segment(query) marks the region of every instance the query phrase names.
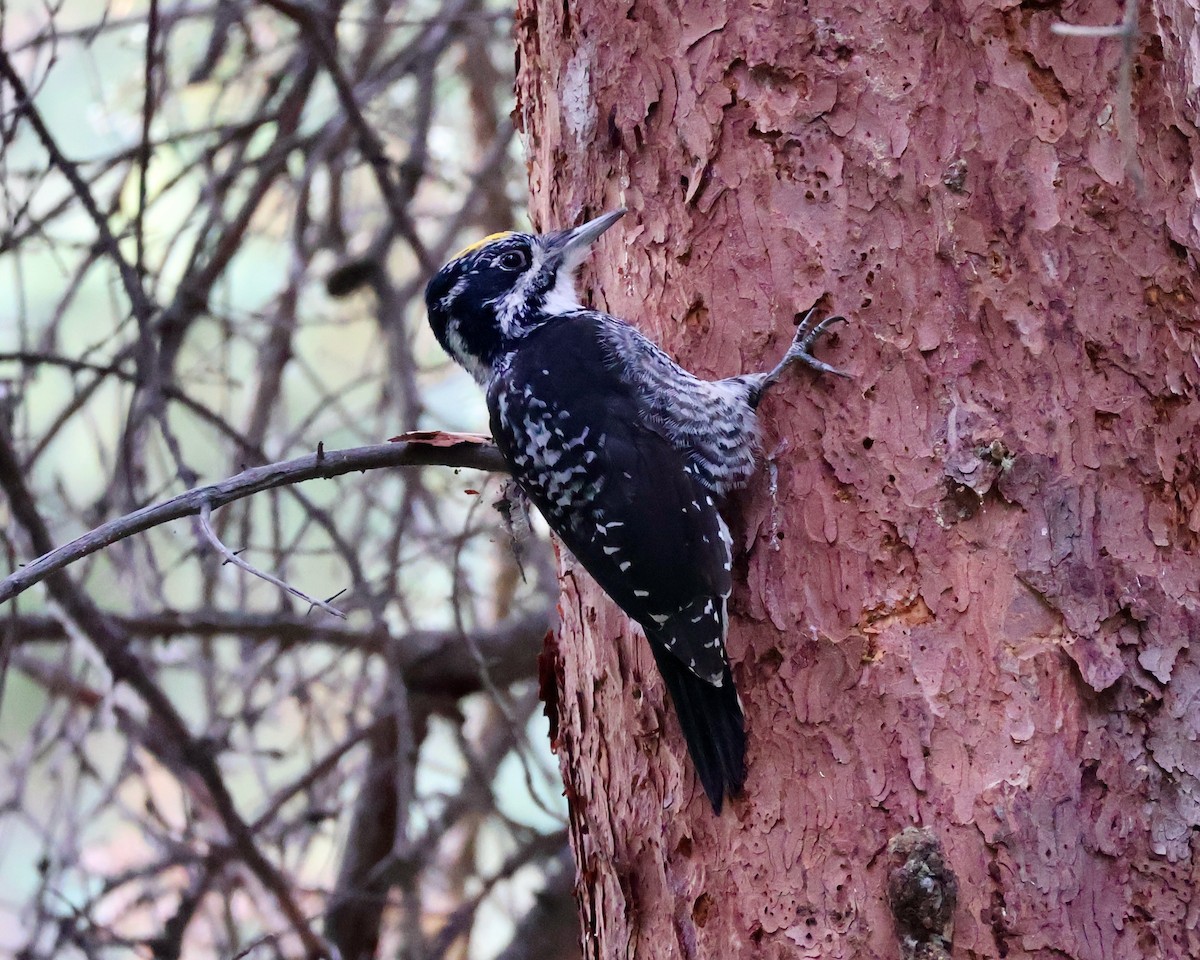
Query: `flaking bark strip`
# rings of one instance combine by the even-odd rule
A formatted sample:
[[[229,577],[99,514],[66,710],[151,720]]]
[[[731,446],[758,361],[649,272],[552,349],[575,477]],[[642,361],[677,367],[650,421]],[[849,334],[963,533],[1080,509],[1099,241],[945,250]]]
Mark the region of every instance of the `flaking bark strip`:
[[[957,879],[947,863],[941,844],[931,828],[908,827],[888,842],[890,862],[888,877],[888,900],[895,922],[902,960],[948,960],[953,940],[954,917],[958,888]]]

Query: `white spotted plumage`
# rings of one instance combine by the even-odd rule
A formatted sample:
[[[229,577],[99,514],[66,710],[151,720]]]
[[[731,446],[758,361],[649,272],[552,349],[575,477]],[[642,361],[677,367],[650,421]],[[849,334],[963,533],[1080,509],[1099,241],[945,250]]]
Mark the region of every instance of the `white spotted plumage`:
[[[643,628],[708,797],[718,813],[725,795],[738,793],[744,779],[745,727],[725,648],[732,581],[732,539],[717,504],[754,473],[758,440],[755,410],[764,392],[793,360],[831,371],[807,351],[833,319],[812,326],[806,318],[784,359],[770,371],[707,382],[686,371],[627,322],[580,306],[573,278],[591,243],[623,214],[618,210],[573,229],[545,235],[501,234],[467,248],[431,280],[425,296],[433,329],[443,347],[486,389],[493,436],[518,485],[539,508],[552,529],[610,597]]]

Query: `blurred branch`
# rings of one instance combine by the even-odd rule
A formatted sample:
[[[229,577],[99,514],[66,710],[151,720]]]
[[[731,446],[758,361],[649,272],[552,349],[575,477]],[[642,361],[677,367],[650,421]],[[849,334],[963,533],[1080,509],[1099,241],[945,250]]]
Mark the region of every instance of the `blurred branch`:
[[[394,635],[379,623],[366,630],[339,623],[281,611],[267,614],[169,611],[131,616],[99,611],[133,641],[188,636],[200,638],[235,637],[244,641],[275,642],[283,649],[318,643],[343,650],[387,655],[408,686],[424,695],[456,698],[485,689],[479,663],[485,664],[491,683],[504,686],[537,676],[535,652],[545,633],[555,627],[556,615],[552,597],[544,607],[487,628],[475,628],[467,637],[459,630],[413,630]],[[61,642],[70,638],[66,627],[55,616],[13,613],[0,621],[13,635],[13,644],[20,647],[41,642]]]
[[[413,783],[414,739],[405,683],[389,684],[376,707],[377,721],[369,742],[369,757],[353,812],[338,876],[331,893],[325,920],[326,937],[337,947],[343,960],[370,960],[375,956],[388,890],[368,883],[373,867],[406,838]]]
[[[246,866],[272,895],[299,938],[309,959],[330,955],[322,941],[313,931],[295,900],[288,879],[265,857],[238,811],[207,743],[193,736],[184,720],[129,647],[128,639],[111,620],[106,619],[90,598],[59,567],[47,572],[50,594],[76,629],[91,639],[115,680],[129,685],[143,701],[153,720],[146,728],[155,735],[143,744],[177,775],[184,769],[197,775],[234,848]],[[18,461],[6,430],[0,430],[0,484],[8,498],[14,520],[24,529],[35,549],[50,553],[49,532],[20,473]]]
[[[148,323],[155,310],[146,294],[136,269],[125,259],[104,215],[100,211],[90,189],[81,175],[77,166],[64,155],[34,104],[31,95],[4,50],[0,47],[0,76],[12,88],[16,102],[16,112],[28,120],[51,163],[65,178],[97,230],[100,245],[117,268],[134,313],[140,323]]]
[[[261,0],[268,6],[294,22],[309,38],[333,84],[346,118],[357,134],[360,149],[371,168],[396,230],[409,244],[424,271],[431,271],[436,267],[417,233],[407,208],[412,190],[405,191],[394,181],[381,138],[363,115],[352,85],[337,60],[336,37],[332,24],[323,19],[313,7],[297,0]],[[445,6],[423,31],[423,35],[416,45],[416,53],[431,52],[447,43],[455,19],[467,4],[459,0]],[[418,56],[418,63],[428,63],[428,56]]]
[[[435,464],[502,470],[490,443],[437,446],[481,412],[468,379],[450,373],[423,321],[421,292],[431,270],[470,233],[513,227],[523,179],[513,131],[511,7],[488,0],[453,0],[416,9],[388,0],[143,0],[134,6],[34,4],[5,22],[0,159],[0,281],[11,322],[0,327],[0,578],[0,685],[11,678],[0,732],[0,874],[38,862],[32,885],[0,900],[0,924],[20,955],[75,958],[123,951],[149,957],[313,957],[334,951],[320,936],[321,917],[342,953],[450,960],[495,938],[487,926],[554,866],[562,804],[545,787],[555,765],[537,736],[536,649],[556,620],[557,578],[546,542],[531,543],[528,579],[516,572],[511,537],[488,506],[496,481],[451,470],[403,470],[314,489],[299,481],[388,466]],[[327,618],[224,569],[212,537],[271,575],[335,602],[351,619]],[[351,449],[394,434],[397,423],[431,430],[396,443],[310,455],[317,438]],[[571,901],[554,899],[544,928],[575,925]],[[56,550],[51,538],[86,535]]]
[[[145,273],[145,245],[144,222],[147,200],[149,166],[152,158],[151,139],[151,129],[156,105],[155,84],[155,68],[158,55],[159,19],[159,0],[149,0],[145,49],[144,81],[141,140],[138,163],[138,201],[134,224],[136,250],[134,267],[139,278]]]
[[[109,375],[123,382],[136,382],[136,376],[122,369],[118,362],[102,365],[42,352],[28,351],[0,352],[0,362],[13,361],[30,366],[50,366],[65,369],[73,373],[83,371],[96,373],[97,377],[78,392],[77,398],[81,403]],[[261,446],[261,440],[255,440],[234,428],[226,419],[193,398],[183,389],[169,383],[163,386],[163,396],[177,403],[237,445],[239,455],[262,461],[270,460]],[[289,492],[330,538],[349,569],[352,581],[357,585],[363,579],[360,567],[354,552],[339,532],[326,511],[318,507],[306,496],[294,487],[288,487]],[[64,420],[61,415],[45,432],[30,454],[22,460],[22,471],[28,474],[34,462]]]
[[[509,945],[497,955],[496,960],[559,960],[582,956],[575,889],[575,870],[569,850],[564,848],[557,856],[554,869],[549,872],[545,884],[532,908],[519,921]]]
[[[155,329],[138,314],[138,339],[135,357],[139,373],[120,443],[121,456],[113,486],[121,504],[132,507],[142,465],[145,426],[149,419],[157,420],[163,440],[171,452],[179,478],[191,484],[196,478],[182,460],[180,445],[169,428],[163,407],[164,389],[174,374],[179,354],[194,322],[208,307],[213,288],[242,248],[255,215],[259,213],[277,180],[283,177],[317,72],[308,55],[297,52],[287,67],[276,72],[272,93],[283,87],[285,79],[291,81],[280,105],[271,143],[253,165],[245,159],[249,141],[243,141],[228,169],[210,185],[211,195],[208,213],[190,251],[187,266],[169,304],[162,312]],[[253,166],[256,176],[233,217],[225,217],[225,200],[239,174]],[[270,113],[267,96],[258,115]]]
[[[474,441],[447,447],[417,442],[382,444],[330,452],[322,451],[294,460],[257,467],[218,483],[197,487],[167,501],[138,510],[101,525],[69,543],[54,549],[46,548],[41,557],[0,581],[0,604],[11,599],[38,582],[83,557],[137,533],[185,516],[198,515],[206,505],[212,509],[269,489],[314,479],[336,477],[351,472],[393,467],[437,465],[502,472],[506,469],[497,450],[489,443]],[[14,456],[0,459],[0,487],[20,480],[20,465]]]
[[[472,108],[473,134],[477,149],[489,153],[489,145],[501,141],[507,144],[509,135],[503,131],[506,125],[511,127],[511,119],[503,117],[502,111],[497,109],[497,93],[503,89],[500,72],[493,61],[487,31],[481,28],[482,24],[471,24],[465,32],[462,69],[468,85],[468,95]],[[505,178],[499,170],[499,175],[488,175],[477,181],[484,194],[484,201],[478,219],[483,234],[490,234],[513,228],[513,206],[507,195]],[[502,162],[507,157],[505,152],[497,161]]]
[[[418,875],[421,865],[427,860],[452,826],[473,812],[493,808],[492,784],[500,765],[514,745],[512,727],[498,723],[482,731],[476,750],[467,752],[465,756],[470,774],[462,788],[454,795],[446,798],[445,805],[427,825],[421,834],[395,846],[372,866],[371,871],[359,879],[359,890],[384,890],[393,885],[404,887],[412,883]],[[527,697],[531,704],[536,701],[536,691],[530,690]]]
[[[536,835],[512,854],[495,874],[483,880],[480,890],[452,913],[431,944],[429,956],[435,960],[445,957],[457,939],[468,932],[474,920],[476,911],[498,881],[511,877],[518,870],[531,862],[551,860],[553,874],[538,898],[540,902],[557,882],[563,873],[567,879],[566,896],[572,901],[568,917],[573,910],[573,891],[570,885],[573,873],[566,829],[552,833]],[[564,957],[555,944],[550,948],[549,957]],[[531,913],[538,911],[536,904]],[[543,915],[542,925],[547,921]],[[541,931],[543,926],[533,928]]]

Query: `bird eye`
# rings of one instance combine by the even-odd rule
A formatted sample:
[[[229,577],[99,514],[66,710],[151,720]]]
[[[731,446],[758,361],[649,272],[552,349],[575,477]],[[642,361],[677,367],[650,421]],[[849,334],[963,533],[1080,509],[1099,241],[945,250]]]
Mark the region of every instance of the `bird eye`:
[[[499,257],[493,262],[502,269],[510,271],[517,271],[523,269],[527,264],[527,257],[524,251],[508,251]]]

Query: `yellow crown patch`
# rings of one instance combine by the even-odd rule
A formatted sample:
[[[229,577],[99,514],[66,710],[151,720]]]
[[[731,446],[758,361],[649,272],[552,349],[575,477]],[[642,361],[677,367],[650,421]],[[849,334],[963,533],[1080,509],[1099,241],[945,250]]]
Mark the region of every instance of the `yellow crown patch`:
[[[491,242],[512,235],[513,231],[505,231],[489,235],[463,248],[453,255],[450,259],[455,260],[478,249]]]

